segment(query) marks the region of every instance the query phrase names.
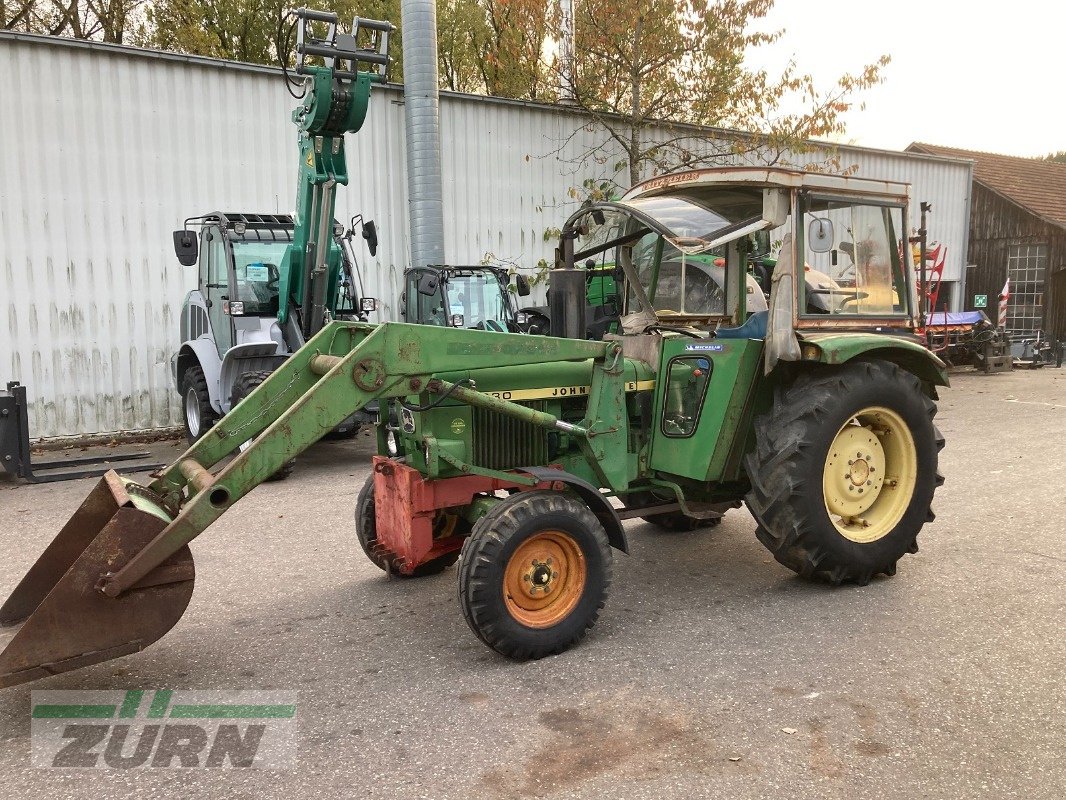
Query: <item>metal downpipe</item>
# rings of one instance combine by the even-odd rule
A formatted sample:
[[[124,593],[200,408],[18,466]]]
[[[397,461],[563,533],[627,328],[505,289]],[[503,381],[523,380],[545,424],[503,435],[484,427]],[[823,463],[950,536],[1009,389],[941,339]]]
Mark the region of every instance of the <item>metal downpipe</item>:
[[[441,160],[440,145],[438,77],[435,0],[401,0],[407,165],[410,224],[410,245],[411,267],[445,264]]]

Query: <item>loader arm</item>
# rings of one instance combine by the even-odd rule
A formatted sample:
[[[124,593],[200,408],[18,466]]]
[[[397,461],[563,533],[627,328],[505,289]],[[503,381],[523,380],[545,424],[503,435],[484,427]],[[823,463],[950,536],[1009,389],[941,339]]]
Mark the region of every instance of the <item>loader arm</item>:
[[[392,323],[380,324],[336,322],[327,325],[195,444],[144,486],[109,471],[0,608],[0,644],[0,688],[138,652],[165,634],[182,616],[193,591],[194,569],[188,544],[244,495],[342,421],[374,400],[421,395],[428,402],[443,398],[488,407],[540,427],[559,429],[579,438],[582,451],[611,464],[601,467],[605,486],[624,483],[624,459],[604,459],[604,452],[626,447],[624,361],[618,344]],[[592,360],[594,401],[579,424],[433,377],[435,373],[456,373],[494,367],[517,367]],[[247,441],[249,445],[219,469],[221,462]],[[475,465],[460,465],[480,473]]]
[[[97,588],[109,596],[117,597],[206,529],[234,503],[343,420],[372,401],[420,394],[431,389],[431,374],[504,365],[517,366],[594,359],[600,366],[593,381],[604,408],[620,409],[624,400],[620,364],[606,365],[605,360],[619,361],[616,344],[529,337],[519,334],[495,334],[394,323],[377,324],[335,322],[322,330],[200,440],[161,473],[146,489],[162,498],[164,507],[178,512],[166,528],[117,572],[103,576]],[[599,449],[604,435],[621,435],[616,414],[611,420],[589,419],[588,427],[575,428],[542,414],[535,424],[566,427],[569,431],[596,438]],[[529,415],[529,409],[469,390],[452,393],[455,399],[474,404],[481,398],[506,414]],[[254,441],[216,475],[211,468],[253,437]]]

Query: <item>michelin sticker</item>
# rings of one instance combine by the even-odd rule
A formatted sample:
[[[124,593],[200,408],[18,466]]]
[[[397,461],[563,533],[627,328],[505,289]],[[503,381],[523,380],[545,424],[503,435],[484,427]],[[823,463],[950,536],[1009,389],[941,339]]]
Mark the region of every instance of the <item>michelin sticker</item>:
[[[689,344],[685,346],[685,351],[712,352],[724,352],[725,348],[724,344],[708,344],[698,343],[696,344]]]

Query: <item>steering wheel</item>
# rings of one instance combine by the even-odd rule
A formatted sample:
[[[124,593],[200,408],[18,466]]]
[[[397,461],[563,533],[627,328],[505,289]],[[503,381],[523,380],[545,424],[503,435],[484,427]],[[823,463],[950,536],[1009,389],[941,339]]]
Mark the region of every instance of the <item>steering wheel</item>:
[[[675,326],[656,324],[646,326],[645,330],[657,330],[677,333],[698,339],[706,338],[702,334],[685,328]]]
[[[854,294],[843,299],[838,305],[834,313],[845,313],[844,308],[851,303],[856,303],[861,300],[865,299],[869,297],[869,293],[857,289]]]

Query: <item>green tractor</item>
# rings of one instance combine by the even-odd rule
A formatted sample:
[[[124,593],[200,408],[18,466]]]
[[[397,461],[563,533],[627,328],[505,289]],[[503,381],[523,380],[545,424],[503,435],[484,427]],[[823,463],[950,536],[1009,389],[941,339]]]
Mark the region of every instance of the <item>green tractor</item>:
[[[765,168],[730,168],[672,174],[638,185],[619,200],[586,206],[565,223],[552,276],[551,337],[398,323],[330,322],[173,463],[142,485],[111,471],[104,478],[0,609],[0,621],[14,633],[0,657],[0,686],[17,683],[139,651],[175,625],[190,599],[194,575],[189,543],[252,489],[349,415],[377,400],[399,405],[398,420],[379,419],[372,474],[358,493],[353,539],[374,564],[394,576],[411,578],[439,573],[458,560],[458,602],[472,631],[490,648],[515,659],[536,658],[565,650],[586,635],[607,600],[614,553],[629,550],[624,520],[638,518],[669,527],[700,525],[745,501],[755,521],[755,534],[783,566],[807,578],[864,584],[877,575],[893,575],[929,520],[943,439],[933,423],[937,387],[948,385],[944,366],[917,338],[914,274],[902,257],[911,220],[907,185]],[[622,270],[619,333],[586,340],[586,274],[575,265],[606,252]],[[750,234],[770,230],[782,243],[766,311],[749,312],[747,283]],[[724,308],[699,306],[697,258],[719,247],[725,252]],[[680,290],[667,305],[651,300],[665,253],[678,252]],[[829,313],[808,313],[806,267],[833,276]]]
[[[501,332],[519,332],[525,322],[524,315],[516,307],[515,296],[524,297],[530,294],[532,288],[524,275],[515,274],[513,286],[508,269],[489,265],[431,266],[409,268],[404,275],[404,291],[401,298],[401,315],[406,322],[429,325]]]

